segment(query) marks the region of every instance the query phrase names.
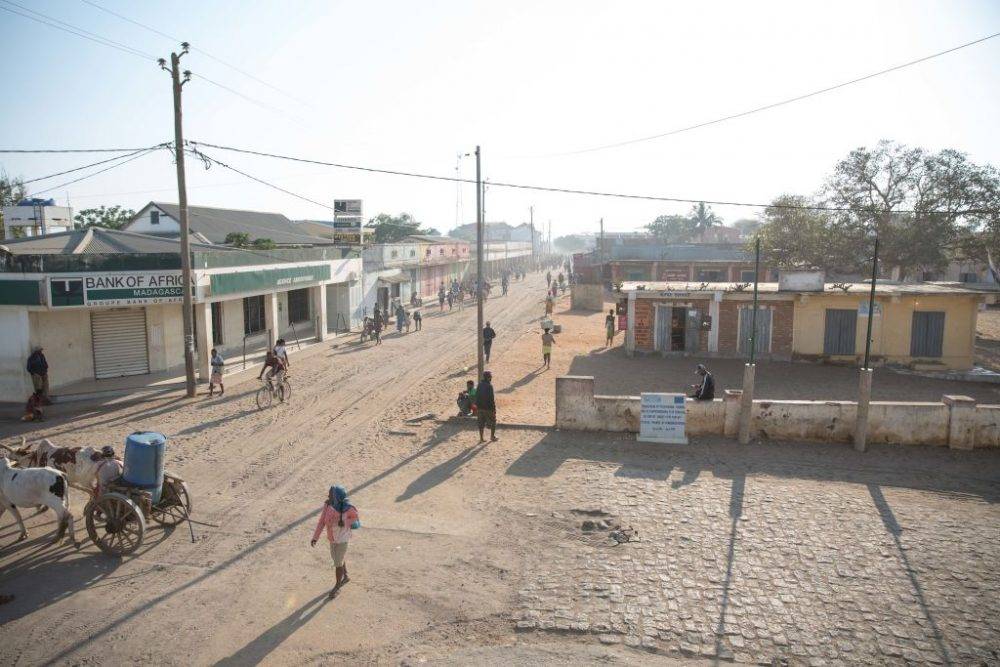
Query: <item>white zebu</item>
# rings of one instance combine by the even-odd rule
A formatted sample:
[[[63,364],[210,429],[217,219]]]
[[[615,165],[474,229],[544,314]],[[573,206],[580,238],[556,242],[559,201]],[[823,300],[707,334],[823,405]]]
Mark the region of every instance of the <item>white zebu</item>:
[[[19,468],[11,465],[10,459],[0,456],[0,517],[6,509],[12,512],[21,530],[18,543],[27,537],[27,531],[17,508],[43,505],[52,509],[58,517],[59,527],[54,543],[69,531],[69,540],[74,546],[79,547],[75,537],[73,518],[69,508],[69,488],[65,474],[58,470],[49,467],[33,468]]]

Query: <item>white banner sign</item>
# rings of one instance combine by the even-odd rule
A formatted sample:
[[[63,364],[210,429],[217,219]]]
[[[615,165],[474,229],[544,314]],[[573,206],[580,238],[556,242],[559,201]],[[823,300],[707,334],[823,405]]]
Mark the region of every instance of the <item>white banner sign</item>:
[[[672,444],[687,444],[686,429],[686,407],[684,394],[660,393],[641,393],[640,431],[638,441]]]

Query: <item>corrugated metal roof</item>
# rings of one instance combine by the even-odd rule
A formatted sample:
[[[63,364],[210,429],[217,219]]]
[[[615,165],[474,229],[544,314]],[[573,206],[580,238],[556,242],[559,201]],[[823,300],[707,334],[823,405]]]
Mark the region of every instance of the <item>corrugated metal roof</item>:
[[[610,248],[611,260],[682,261],[689,262],[712,261],[749,262],[753,259],[741,244],[659,244],[655,245],[615,245]]]
[[[446,236],[422,235],[419,234],[415,235],[409,235],[405,238],[428,243],[448,243],[465,242],[465,240],[463,239]]]
[[[252,240],[266,238],[277,244],[288,245],[332,244],[331,240],[314,236],[303,231],[282,214],[265,212],[194,206],[188,206],[189,227],[192,233],[199,233],[214,244],[223,244],[230,233],[247,233]],[[171,203],[151,202],[176,221],[180,218],[179,205]]]
[[[722,282],[675,282],[634,281],[622,283],[621,293],[635,292],[654,296],[658,292],[716,292],[752,294],[753,286],[737,287],[746,283]],[[997,290],[981,287],[970,287],[968,283],[949,282],[895,283],[877,282],[876,287],[876,295],[936,295],[977,294],[995,294]],[[862,296],[870,292],[870,283],[826,283],[823,292],[799,290],[780,290],[778,282],[760,282],[758,286],[759,293],[808,294],[812,295],[825,294],[839,295],[846,294]]]
[[[21,239],[4,240],[2,245],[13,255],[94,254],[151,254],[178,253],[180,249],[180,239],[175,239],[117,230],[93,228],[89,230],[77,230]],[[232,248],[196,243],[191,243],[191,250],[214,251],[226,251]]]

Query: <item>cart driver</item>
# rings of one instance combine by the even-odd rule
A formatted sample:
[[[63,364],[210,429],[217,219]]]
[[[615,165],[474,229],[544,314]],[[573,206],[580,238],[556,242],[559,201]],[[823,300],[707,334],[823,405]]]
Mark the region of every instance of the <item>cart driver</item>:
[[[103,446],[98,457],[98,466],[95,478],[95,484],[94,491],[95,497],[99,497],[107,487],[110,484],[119,478],[123,473],[123,467],[122,462],[117,459],[115,455],[115,449],[111,446]]]

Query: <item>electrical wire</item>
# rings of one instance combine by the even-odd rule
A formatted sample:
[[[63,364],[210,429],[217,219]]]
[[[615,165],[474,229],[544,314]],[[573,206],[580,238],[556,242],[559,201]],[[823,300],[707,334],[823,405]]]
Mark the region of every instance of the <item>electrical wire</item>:
[[[125,158],[143,151],[170,146],[170,141],[153,146],[137,150],[129,154],[117,156],[96,162],[55,173],[22,181],[22,184],[27,184],[60,176],[103,164]]]
[[[303,120],[277,107],[272,106],[244,94],[234,89],[206,77],[198,73],[192,73],[192,79],[197,79],[208,83],[250,102],[260,107],[282,115],[286,115],[298,122],[303,123]]]
[[[494,181],[490,180],[489,187],[498,187],[555,193],[639,200],[695,204],[700,203],[764,209],[768,208],[788,210],[810,210],[832,212],[854,212],[852,208],[820,205],[799,205],[685,198],[598,191]],[[451,176],[436,175],[343,164],[283,155],[189,140],[185,143],[195,146],[202,146],[245,154],[366,172],[459,183],[475,184],[477,180]],[[973,209],[957,213],[963,214],[996,212],[991,209]],[[952,211],[920,211],[924,214],[945,213],[956,214]],[[914,210],[898,210],[894,213],[907,214],[916,214]]]
[[[31,193],[36,195],[59,189],[72,184],[92,177],[116,168],[140,158],[162,148],[164,146],[157,146],[129,156],[119,156],[119,158],[129,158],[97,171],[57,185],[46,188],[42,190]]]
[[[77,149],[0,149],[0,154],[65,154],[88,153],[107,153],[116,152],[120,153],[140,151],[145,149],[140,147],[132,148],[99,148]]]
[[[201,152],[196,149],[186,149],[186,151],[199,158],[210,162],[232,171],[256,182],[281,192],[329,210],[332,206],[314,200],[278,186],[233,167]]]
[[[963,44],[888,68],[817,90],[751,109],[657,134],[583,149],[534,157],[554,157],[585,154],[654,140],[671,136],[740,118],[824,94],[906,68],[979,44],[1000,36],[1000,31]]]
[[[309,103],[262,79],[257,76],[219,58],[198,47],[191,46],[190,50],[195,51],[263,85],[284,95],[290,99],[306,106],[313,107]],[[127,17],[90,0],[80,0],[84,3],[127,22],[175,42],[183,41],[158,29]]]
[[[0,0],[6,4],[19,8],[24,11],[19,11],[10,7],[0,6],[4,10],[14,14],[63,31],[141,58],[155,61],[156,57],[140,50],[104,37],[80,27],[60,20],[24,6],[11,0]]]

